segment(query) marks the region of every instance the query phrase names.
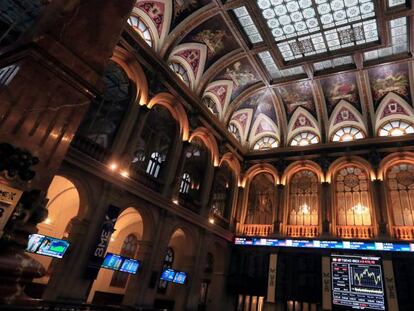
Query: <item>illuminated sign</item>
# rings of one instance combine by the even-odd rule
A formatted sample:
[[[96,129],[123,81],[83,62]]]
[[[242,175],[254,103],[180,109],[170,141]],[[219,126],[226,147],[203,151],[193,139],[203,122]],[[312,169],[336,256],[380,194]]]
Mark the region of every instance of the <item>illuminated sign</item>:
[[[352,256],[332,255],[331,260],[332,290],[332,303],[335,307],[335,310],[348,310],[351,308],[361,310],[385,310],[384,286],[381,262],[380,257],[362,256]]]
[[[368,241],[364,242],[360,241],[326,240],[310,240],[278,239],[265,238],[245,237],[235,237],[235,245],[250,246],[284,247],[303,248],[314,248],[325,249],[348,250],[383,251],[406,252],[414,252],[414,243],[398,242],[382,242]]]

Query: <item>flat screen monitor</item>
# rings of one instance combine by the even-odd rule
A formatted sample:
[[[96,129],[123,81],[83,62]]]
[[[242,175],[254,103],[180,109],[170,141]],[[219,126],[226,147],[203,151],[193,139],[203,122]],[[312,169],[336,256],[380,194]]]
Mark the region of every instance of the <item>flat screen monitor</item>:
[[[39,234],[30,234],[28,243],[26,251],[37,254],[57,258],[62,258],[69,247],[70,243],[67,241]]]
[[[132,274],[136,274],[138,270],[140,263],[138,260],[133,259],[129,258],[119,255],[111,253],[107,253],[101,266],[102,268],[114,270]]]
[[[184,284],[187,278],[187,274],[188,273],[184,272],[177,271],[174,277],[173,282],[174,283],[180,284]]]
[[[136,274],[137,270],[138,271],[139,266],[139,262],[140,261],[128,258],[127,258],[126,257],[122,264],[120,270],[122,272],[124,272],[132,274]]]
[[[172,282],[176,273],[177,272],[172,269],[165,269],[162,273],[160,279],[169,282]]]
[[[101,266],[102,267],[107,269],[116,270],[114,271],[119,271],[123,261],[123,257],[120,256],[112,253],[107,253]]]
[[[368,256],[358,256],[332,255],[331,258],[332,297],[332,303],[335,310],[348,310],[352,309],[363,310],[386,310],[384,286],[381,259],[380,257]]]

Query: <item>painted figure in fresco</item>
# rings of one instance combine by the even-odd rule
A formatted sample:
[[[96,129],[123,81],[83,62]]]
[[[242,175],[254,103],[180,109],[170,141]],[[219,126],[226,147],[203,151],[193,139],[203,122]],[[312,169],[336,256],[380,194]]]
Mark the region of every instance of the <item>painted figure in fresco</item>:
[[[197,7],[198,3],[198,1],[196,0],[174,0],[174,15],[177,16],[183,12],[183,11],[188,10],[190,11]]]
[[[214,31],[207,29],[205,29],[197,34],[194,38],[194,40],[204,43],[208,48],[208,52],[209,56],[213,56],[221,51],[224,47],[223,39],[227,36],[226,31],[222,30],[218,30]]]
[[[225,75],[225,77],[233,81],[234,83],[235,88],[241,87],[244,86],[253,81],[256,80],[255,76],[249,69],[243,68],[243,67],[242,63],[238,61],[233,64],[233,66],[226,68]]]
[[[409,83],[408,78],[408,74],[404,67],[398,66],[399,67],[391,66],[385,66],[377,69],[374,73],[374,78],[372,84],[372,89],[375,102],[379,100],[389,92],[393,92],[402,96],[408,96],[409,91],[408,87]]]
[[[333,84],[329,94],[330,100],[333,102],[338,102],[343,99],[351,103],[353,103],[357,101],[356,89],[356,85],[355,84],[351,84],[343,81],[338,81]]]
[[[302,83],[298,83],[278,88],[281,96],[285,104],[289,115],[293,113],[296,109],[301,106],[312,112],[314,111],[312,92],[311,88],[309,83],[306,82]]]

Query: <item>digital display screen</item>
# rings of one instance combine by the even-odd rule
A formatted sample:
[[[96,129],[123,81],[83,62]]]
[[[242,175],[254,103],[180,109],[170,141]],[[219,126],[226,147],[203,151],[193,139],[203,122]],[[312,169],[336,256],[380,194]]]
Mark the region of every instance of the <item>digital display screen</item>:
[[[163,271],[160,278],[163,280],[170,282],[172,282],[174,279],[174,277],[176,273],[177,272],[171,269],[167,269]]]
[[[102,267],[107,269],[118,270],[119,270],[123,261],[123,259],[121,256],[110,253],[107,253],[102,264]]]
[[[336,310],[347,310],[351,309],[366,310],[386,310],[385,306],[384,287],[383,277],[380,257],[364,256],[353,256],[331,255],[331,262],[332,292],[332,302]]]
[[[133,259],[125,257],[111,253],[107,253],[103,262],[101,266],[103,268],[124,272],[132,274],[136,274],[138,270],[140,263],[138,260]]]
[[[35,253],[41,255],[57,258],[62,258],[69,247],[70,243],[67,241],[39,234],[33,234],[29,236],[28,244],[26,250],[28,252]]]
[[[399,242],[395,243],[391,242],[368,242],[364,241],[322,240],[305,240],[283,239],[273,239],[249,237],[235,237],[235,245],[252,246],[282,247],[307,248],[336,249],[357,250],[380,251],[409,252],[414,252],[414,243],[409,243]]]
[[[121,266],[120,271],[125,272],[132,274],[136,274],[137,271],[139,267],[139,261],[133,259],[125,258],[125,259]]]
[[[175,277],[174,275],[173,283],[182,284],[184,284],[186,280],[187,276],[187,273],[185,272],[176,272]]]

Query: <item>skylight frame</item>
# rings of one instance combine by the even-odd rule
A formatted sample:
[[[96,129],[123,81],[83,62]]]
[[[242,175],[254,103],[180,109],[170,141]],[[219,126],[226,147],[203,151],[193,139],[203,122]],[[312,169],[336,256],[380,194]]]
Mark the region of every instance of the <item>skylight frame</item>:
[[[277,56],[277,64],[280,69],[286,66],[290,66],[294,64],[303,64],[312,61],[331,58],[335,55],[336,57],[345,55],[355,51],[355,49],[361,50],[364,49],[371,49],[384,46],[384,42],[382,42],[388,38],[384,35],[384,27],[385,23],[384,18],[384,8],[374,0],[355,0],[374,4],[373,6],[372,16],[363,16],[361,20],[348,22],[344,26],[354,25],[361,21],[367,21],[372,20],[376,28],[376,34],[375,38],[366,42],[359,42],[355,43],[351,46],[346,46],[336,50],[330,50],[327,45],[324,38],[325,49],[321,48],[315,52],[314,50],[306,55],[297,55],[294,57],[283,57],[282,53],[276,45],[291,40],[298,40],[310,35],[311,34],[302,34],[298,37],[284,39],[277,42],[272,34],[272,28],[268,25],[265,17],[263,17],[263,9],[260,8],[258,2],[261,1],[271,1],[274,3],[284,2],[286,0],[256,0],[252,7],[254,10],[256,16],[260,16],[258,22],[267,33],[264,37],[269,45],[271,44],[273,50]],[[311,33],[314,34],[319,34],[325,37],[325,33],[326,31],[339,28],[335,25],[330,28],[323,29],[320,27],[318,31]],[[315,11],[316,3],[331,2],[336,0],[310,0],[312,3],[312,7]],[[319,13],[316,11],[315,17],[319,17]],[[303,0],[296,0],[292,2],[298,2]],[[321,22],[319,22],[319,26],[322,26]],[[361,2],[357,2],[358,6]]]

